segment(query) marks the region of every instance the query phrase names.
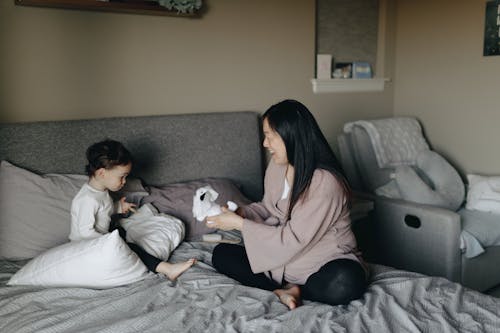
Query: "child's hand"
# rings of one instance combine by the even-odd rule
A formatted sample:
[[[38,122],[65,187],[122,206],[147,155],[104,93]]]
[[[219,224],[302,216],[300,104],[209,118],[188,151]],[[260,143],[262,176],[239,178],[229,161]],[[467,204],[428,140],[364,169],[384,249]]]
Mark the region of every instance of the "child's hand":
[[[135,212],[136,210],[136,205],[132,203],[126,202],[126,197],[122,197],[120,200],[120,204],[122,213],[125,214],[129,212],[130,211]]]

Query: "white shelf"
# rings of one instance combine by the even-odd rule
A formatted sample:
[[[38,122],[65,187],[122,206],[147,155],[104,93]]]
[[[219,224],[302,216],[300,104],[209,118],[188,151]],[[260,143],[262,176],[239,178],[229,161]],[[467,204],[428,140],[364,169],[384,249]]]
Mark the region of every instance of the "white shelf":
[[[371,79],[311,79],[314,94],[315,93],[324,93],[347,92],[375,92],[384,90],[385,82],[391,81],[387,78],[373,78]]]

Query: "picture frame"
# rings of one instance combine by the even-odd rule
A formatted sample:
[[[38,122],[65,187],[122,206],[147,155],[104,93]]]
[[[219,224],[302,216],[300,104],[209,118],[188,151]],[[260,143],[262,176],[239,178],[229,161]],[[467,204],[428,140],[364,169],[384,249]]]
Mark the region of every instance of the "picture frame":
[[[339,63],[335,63],[335,68],[333,72],[333,78],[340,79],[351,79],[352,77],[352,62],[337,62]]]
[[[485,20],[484,41],[483,52],[483,56],[496,56],[500,55],[500,6],[499,2],[495,0],[486,2]]]

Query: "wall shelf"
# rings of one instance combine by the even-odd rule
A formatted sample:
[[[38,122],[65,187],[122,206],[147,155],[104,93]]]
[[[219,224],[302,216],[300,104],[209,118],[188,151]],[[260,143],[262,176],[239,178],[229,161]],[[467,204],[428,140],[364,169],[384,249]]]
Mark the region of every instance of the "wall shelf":
[[[350,92],[372,92],[383,91],[385,86],[385,82],[389,82],[391,80],[387,78],[374,78],[370,79],[311,79],[313,91],[315,94],[320,93],[327,93]]]
[[[26,6],[51,7],[59,8],[102,11],[117,12],[121,12],[137,14],[162,15],[165,16],[194,17],[198,17],[199,16],[197,11],[183,13],[174,9],[170,10],[163,6],[159,5],[158,1],[136,0],[109,0],[105,1],[93,0],[15,0],[15,5]]]

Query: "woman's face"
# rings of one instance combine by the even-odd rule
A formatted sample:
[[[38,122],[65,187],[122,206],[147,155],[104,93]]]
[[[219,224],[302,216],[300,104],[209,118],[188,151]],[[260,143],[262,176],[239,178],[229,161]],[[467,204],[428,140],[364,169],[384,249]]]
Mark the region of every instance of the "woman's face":
[[[285,145],[283,140],[279,134],[270,127],[266,117],[263,121],[263,132],[265,137],[263,142],[263,146],[269,151],[273,160],[276,164],[288,164],[287,154]]]

